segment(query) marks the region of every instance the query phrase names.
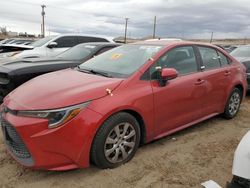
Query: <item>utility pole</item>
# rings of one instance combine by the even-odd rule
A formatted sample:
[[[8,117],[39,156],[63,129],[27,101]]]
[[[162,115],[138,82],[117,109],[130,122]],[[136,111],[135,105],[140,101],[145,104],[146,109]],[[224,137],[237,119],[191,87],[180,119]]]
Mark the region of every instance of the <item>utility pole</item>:
[[[125,26],[125,33],[124,42],[126,45],[127,41],[127,32],[128,22],[129,18],[125,18],[126,21]]]
[[[212,31],[211,36],[210,43],[214,42],[213,41],[213,33]]]
[[[153,35],[153,39],[155,39],[156,35],[156,15],[154,18],[154,24]]]
[[[45,14],[45,10],[44,10],[46,7],[46,5],[41,5],[42,9],[41,16],[42,14],[42,36],[44,39],[45,35],[45,24],[44,20]]]

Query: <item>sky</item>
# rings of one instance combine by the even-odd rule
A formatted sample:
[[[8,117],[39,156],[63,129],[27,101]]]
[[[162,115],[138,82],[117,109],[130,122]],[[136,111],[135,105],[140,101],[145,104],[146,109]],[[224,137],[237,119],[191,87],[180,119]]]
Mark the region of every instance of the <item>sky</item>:
[[[25,32],[32,34],[40,34],[41,30],[41,3],[47,6],[45,10],[46,14],[45,19],[46,31],[46,35],[50,35],[60,33],[80,33],[104,35],[115,37],[124,36],[125,18],[129,18],[128,25],[128,37],[139,38],[152,35],[153,31],[153,24],[154,16],[157,17],[156,35],[161,37],[192,38],[210,38],[212,32],[214,32],[214,38],[241,38],[250,37],[250,0],[154,0],[40,0],[0,0],[0,26],[6,26],[8,30],[12,31]]]

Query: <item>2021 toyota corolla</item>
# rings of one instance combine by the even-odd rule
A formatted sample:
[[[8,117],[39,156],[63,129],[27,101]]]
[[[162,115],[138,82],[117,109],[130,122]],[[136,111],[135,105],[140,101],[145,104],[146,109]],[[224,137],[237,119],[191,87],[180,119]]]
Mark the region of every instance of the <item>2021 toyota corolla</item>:
[[[245,67],[222,50],[214,46],[210,45],[178,41],[148,41],[132,44],[128,44],[111,50],[86,62],[75,69],[69,69],[51,73],[34,78],[12,92],[5,98],[2,107],[2,127],[7,149],[11,156],[24,166],[40,169],[63,170],[88,167],[90,161],[101,168],[114,168],[129,161],[134,155],[139,145],[157,139],[195,124],[218,114],[222,114],[229,119],[236,116],[246,92],[246,75]]]

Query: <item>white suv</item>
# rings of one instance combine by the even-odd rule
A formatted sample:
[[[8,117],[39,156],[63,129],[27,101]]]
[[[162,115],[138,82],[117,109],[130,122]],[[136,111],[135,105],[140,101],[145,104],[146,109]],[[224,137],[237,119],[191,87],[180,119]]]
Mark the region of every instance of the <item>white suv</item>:
[[[109,37],[94,35],[71,34],[61,34],[63,35],[53,36],[49,36],[39,40],[27,46],[27,50],[5,54],[5,57],[11,56],[17,58],[24,58],[43,57],[52,57],[57,55],[72,47],[81,43],[94,42],[109,42],[114,43],[114,41]]]

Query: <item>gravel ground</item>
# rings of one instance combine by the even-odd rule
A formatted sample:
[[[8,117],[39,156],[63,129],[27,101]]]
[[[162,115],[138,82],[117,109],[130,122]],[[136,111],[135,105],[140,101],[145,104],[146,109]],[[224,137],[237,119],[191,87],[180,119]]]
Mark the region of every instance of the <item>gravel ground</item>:
[[[139,187],[194,188],[201,188],[200,183],[205,181],[211,179],[223,186],[231,179],[231,172],[233,156],[235,149],[242,137],[250,128],[250,120],[249,116],[250,110],[250,96],[247,96],[237,117],[232,120],[226,120],[220,117],[216,117],[192,127],[178,133],[146,145],[140,148],[132,161],[127,164],[112,170],[100,170],[93,166],[87,169],[83,169],[64,172],[58,172],[40,171],[27,169],[16,163],[11,157],[7,155],[4,147],[2,133],[0,137],[0,188],[19,187],[83,187],[105,188],[116,187],[122,188],[125,187]]]

